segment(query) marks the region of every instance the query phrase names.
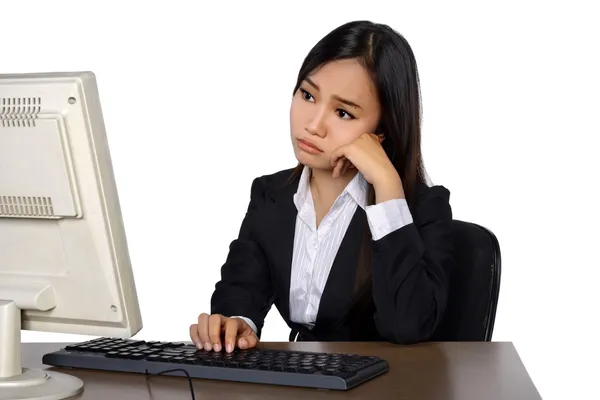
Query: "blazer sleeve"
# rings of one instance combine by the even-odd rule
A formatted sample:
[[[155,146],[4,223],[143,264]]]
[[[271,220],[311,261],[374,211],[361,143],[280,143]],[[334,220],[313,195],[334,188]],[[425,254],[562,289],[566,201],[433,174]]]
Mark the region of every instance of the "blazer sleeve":
[[[373,297],[376,309],[375,322],[380,335],[391,342],[403,344],[408,344],[428,340],[437,328],[446,309],[449,277],[455,262],[453,251],[452,228],[452,213],[449,201],[450,192],[442,186],[434,186],[427,189],[412,211],[414,221],[373,242],[372,273]]]
[[[264,320],[273,303],[273,295],[274,291],[271,284],[270,272],[264,252],[254,235],[257,214],[265,203],[265,191],[260,178],[256,178],[253,182],[251,187],[250,202],[245,216],[242,222],[238,237],[229,245],[229,252],[225,262],[221,269],[221,280],[216,284],[211,300],[211,314],[221,314],[225,316],[243,316],[253,321],[259,338],[264,324]]]

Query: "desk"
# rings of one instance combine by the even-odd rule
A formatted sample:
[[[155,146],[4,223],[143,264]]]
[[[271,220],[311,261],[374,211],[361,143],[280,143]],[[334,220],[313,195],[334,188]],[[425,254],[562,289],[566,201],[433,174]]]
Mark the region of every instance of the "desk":
[[[258,399],[262,400],[277,399],[340,399],[344,397],[351,399],[454,400],[520,400],[541,399],[512,343],[498,342],[476,343],[426,343],[409,346],[399,346],[387,343],[343,343],[280,342],[274,343],[260,343],[261,347],[307,351],[342,352],[377,356],[387,359],[390,365],[389,372],[346,392],[235,383],[221,381],[193,380],[197,399]],[[85,385],[84,392],[75,399],[144,400],[190,400],[191,396],[187,378],[154,376],[147,382],[144,375],[53,368],[54,370],[69,373],[82,379]],[[23,365],[30,368],[49,368],[41,364],[41,355],[63,348],[66,343],[24,343],[23,348]]]

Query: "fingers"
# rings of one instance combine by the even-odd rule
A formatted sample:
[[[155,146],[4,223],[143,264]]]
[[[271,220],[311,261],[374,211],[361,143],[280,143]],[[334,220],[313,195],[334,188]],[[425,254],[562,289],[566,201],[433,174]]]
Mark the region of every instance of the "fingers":
[[[194,345],[199,348],[203,347],[198,330],[198,324],[192,324],[190,327],[190,338]]]
[[[252,328],[242,319],[225,317],[219,314],[209,315],[205,313],[199,315],[197,323],[190,326],[190,338],[197,348],[209,351],[213,350],[219,352],[224,349],[229,353],[233,352],[237,346],[242,349],[247,349],[255,347],[258,344],[259,340]]]
[[[340,176],[344,175],[347,170],[350,163],[346,161],[341,169],[340,174]]]
[[[203,312],[198,318],[198,323],[190,325],[190,338],[197,348],[209,351],[213,350],[219,352],[224,349],[229,353],[235,350],[236,345],[240,348],[245,349],[255,347],[259,341],[258,338],[252,329],[244,320],[237,318],[228,318],[218,314],[209,315]]]
[[[333,170],[332,175],[335,178],[339,177],[342,173],[342,171],[347,163],[347,159],[346,159],[342,157],[337,162]]]
[[[348,160],[345,161],[344,165],[340,174],[343,175],[350,169],[353,169],[354,167],[352,163]]]
[[[346,150],[345,146],[343,146],[333,151],[331,155],[330,166],[333,168],[335,168],[341,158],[345,157],[345,150]]]
[[[258,338],[255,333],[252,331],[250,333],[244,336],[241,336],[238,340],[238,347],[241,349],[247,349],[256,347],[258,343]]]
[[[208,331],[209,339],[213,350],[218,352],[222,350],[221,335],[222,325],[227,320],[219,314],[213,314],[209,316]]]
[[[208,350],[212,349],[211,341],[210,340],[208,328],[209,324],[209,314],[203,313],[198,317],[197,330],[199,341],[197,345],[198,348],[203,348],[208,351]]]
[[[332,153],[331,160],[330,164],[333,169],[332,173],[332,177],[336,178],[342,175],[346,172],[348,168],[354,167],[351,162],[349,156],[352,150],[351,146],[342,146],[336,150]]]
[[[226,351],[229,353],[233,351],[235,347],[236,343],[236,339],[238,335],[238,331],[240,326],[240,320],[237,318],[229,318],[225,324],[225,331],[224,340]]]
[[[356,168],[347,158],[343,157],[339,159],[332,172],[332,177],[337,178],[337,177],[342,176],[350,169],[354,169]]]

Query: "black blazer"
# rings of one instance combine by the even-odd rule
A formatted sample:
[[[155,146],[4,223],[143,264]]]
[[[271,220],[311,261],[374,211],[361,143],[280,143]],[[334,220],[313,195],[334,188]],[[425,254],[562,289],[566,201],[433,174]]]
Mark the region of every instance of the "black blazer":
[[[358,207],[335,259],[322,296],[315,325],[311,330],[289,320],[289,293],[293,247],[297,211],[292,199],[300,179],[287,183],[292,169],[256,178],[252,183],[249,208],[242,223],[238,238],[231,243],[230,250],[211,299],[211,312],[229,316],[246,316],[256,324],[260,336],[266,315],[274,303],[291,330],[299,331],[299,340],[326,341],[388,341],[396,343],[412,343],[428,340],[437,328],[446,308],[449,276],[454,264],[452,241],[452,214],[449,202],[449,191],[442,186],[419,186],[412,209],[413,222],[372,243],[371,277],[364,290],[355,295],[354,284],[359,249],[367,223],[365,211]]]

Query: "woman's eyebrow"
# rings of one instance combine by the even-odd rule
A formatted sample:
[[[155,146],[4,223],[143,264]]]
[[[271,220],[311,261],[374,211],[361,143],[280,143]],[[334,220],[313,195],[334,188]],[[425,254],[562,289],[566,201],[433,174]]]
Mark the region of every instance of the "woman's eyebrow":
[[[337,95],[333,95],[332,97],[338,101],[340,102],[348,105],[355,108],[362,109],[358,104],[352,101],[343,98]],[[305,78],[305,81],[319,91],[320,91],[320,87],[309,78]]]

